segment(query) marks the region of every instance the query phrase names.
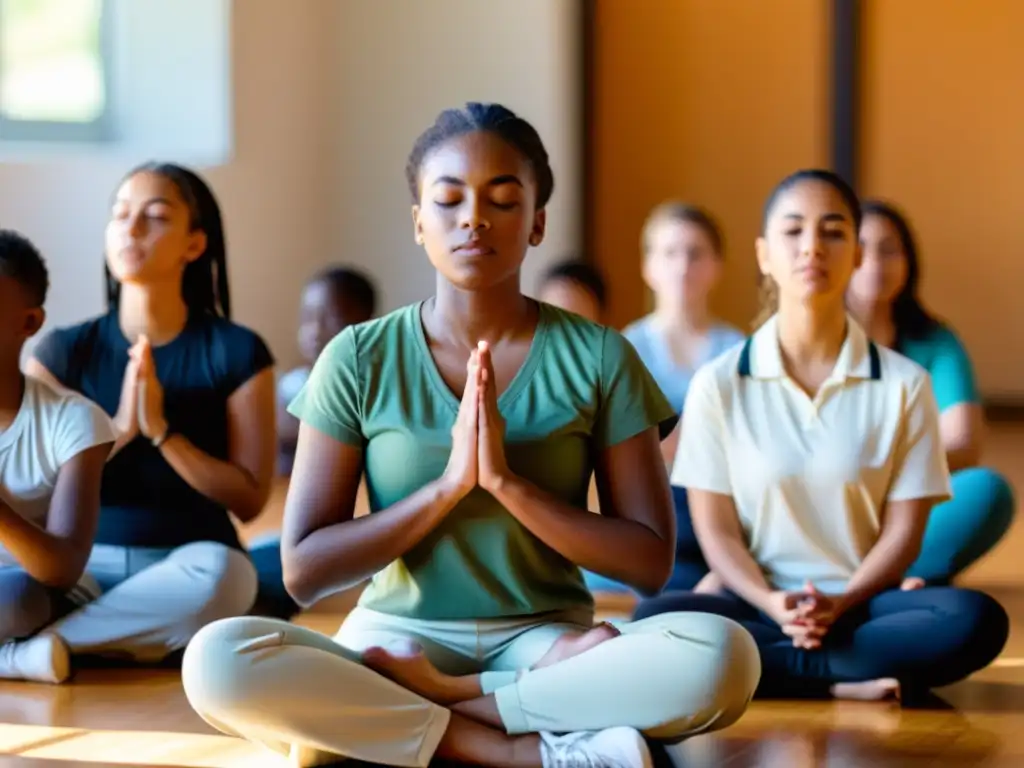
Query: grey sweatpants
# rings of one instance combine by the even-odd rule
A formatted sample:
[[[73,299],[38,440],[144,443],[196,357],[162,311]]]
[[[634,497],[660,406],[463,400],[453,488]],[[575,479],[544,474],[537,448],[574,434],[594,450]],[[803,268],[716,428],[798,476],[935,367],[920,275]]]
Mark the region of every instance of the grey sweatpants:
[[[129,548],[98,544],[94,546],[84,575],[74,589],[64,594],[40,584],[17,566],[0,567],[0,641],[30,636],[44,628],[62,637],[72,653],[118,657],[141,662],[155,662],[184,647],[200,628],[215,620],[246,614],[255,602],[257,587],[256,571],[243,552],[212,542],[196,542],[174,549]]]

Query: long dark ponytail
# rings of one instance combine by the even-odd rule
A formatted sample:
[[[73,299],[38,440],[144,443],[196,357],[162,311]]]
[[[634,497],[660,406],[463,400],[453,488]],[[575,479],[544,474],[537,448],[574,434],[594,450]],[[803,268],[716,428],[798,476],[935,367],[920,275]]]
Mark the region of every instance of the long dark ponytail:
[[[907,277],[903,287],[892,302],[892,315],[897,333],[897,346],[901,339],[918,339],[928,335],[941,325],[940,321],[924,307],[919,297],[919,285],[921,277],[921,267],[917,242],[908,218],[896,205],[885,201],[876,199],[866,201],[863,206],[864,215],[875,215],[886,219],[896,231],[907,264]]]
[[[130,178],[140,173],[153,173],[166,179],[176,186],[189,211],[191,231],[202,230],[206,236],[206,248],[198,258],[186,266],[182,279],[182,296],[191,313],[217,315],[231,319],[230,296],[226,260],[226,242],[220,207],[209,185],[195,172],[175,164],[150,162],[133,169],[125,178]],[[108,310],[115,310],[119,307],[120,285],[113,277],[108,267],[105,267],[106,294]]]

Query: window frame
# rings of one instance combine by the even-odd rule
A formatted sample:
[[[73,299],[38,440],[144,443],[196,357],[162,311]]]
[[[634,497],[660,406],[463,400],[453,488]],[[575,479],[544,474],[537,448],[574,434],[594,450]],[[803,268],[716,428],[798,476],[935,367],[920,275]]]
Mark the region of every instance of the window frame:
[[[114,12],[112,0],[99,0],[100,8],[99,31],[99,48],[104,90],[103,112],[94,120],[89,122],[78,122],[55,120],[25,120],[8,118],[3,114],[2,95],[0,93],[0,143],[83,144],[112,142],[114,123],[113,98],[115,82],[114,63]],[[0,13],[0,28],[4,22]],[[2,63],[0,63],[0,75],[2,75]]]

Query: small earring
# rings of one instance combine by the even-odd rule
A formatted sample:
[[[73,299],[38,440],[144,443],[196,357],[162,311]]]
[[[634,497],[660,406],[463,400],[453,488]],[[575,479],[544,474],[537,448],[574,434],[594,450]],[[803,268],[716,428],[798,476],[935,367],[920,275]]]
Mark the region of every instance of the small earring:
[[[531,235],[529,238],[529,244],[535,248],[538,244],[538,239],[536,235]]]

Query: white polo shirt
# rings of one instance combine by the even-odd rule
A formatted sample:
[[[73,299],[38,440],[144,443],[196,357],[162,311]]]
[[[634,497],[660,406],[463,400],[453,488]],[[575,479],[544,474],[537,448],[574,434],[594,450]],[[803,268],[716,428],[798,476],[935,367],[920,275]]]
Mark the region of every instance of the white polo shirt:
[[[799,590],[808,578],[823,592],[840,593],[877,540],[886,502],[930,498],[940,502],[951,497],[949,472],[939,433],[939,415],[928,374],[922,367],[895,352],[871,343],[854,320],[848,318],[848,333],[831,375],[812,400],[785,372],[778,343],[777,317],[773,317],[744,344],[731,349],[698,371],[689,389],[672,476],[673,485],[732,496],[753,556],[775,589]]]
[[[115,441],[116,435],[111,419],[98,406],[77,393],[55,387],[31,377],[26,377],[22,405],[10,426],[0,432],[0,499],[22,517],[44,528],[47,524],[51,498],[62,466],[88,448]],[[0,565],[16,563],[0,545]]]

